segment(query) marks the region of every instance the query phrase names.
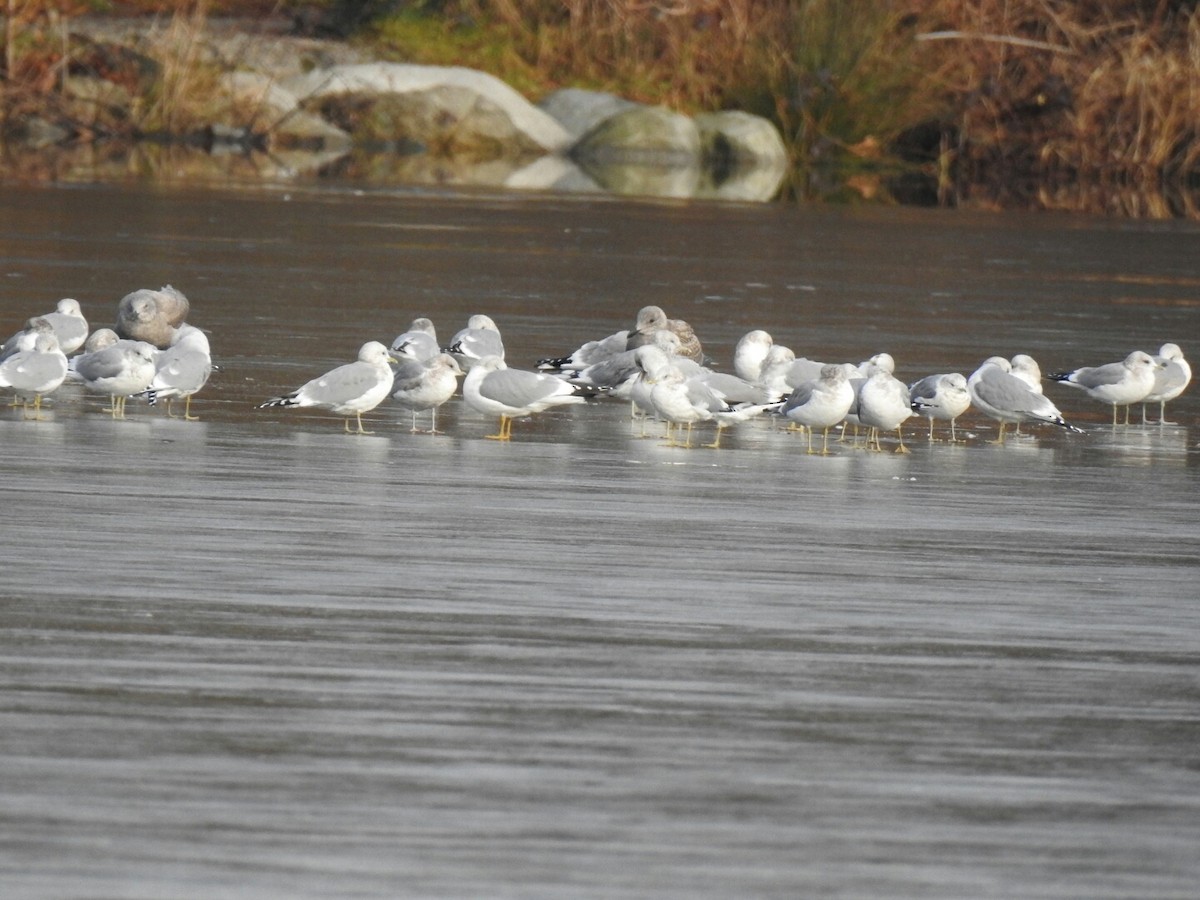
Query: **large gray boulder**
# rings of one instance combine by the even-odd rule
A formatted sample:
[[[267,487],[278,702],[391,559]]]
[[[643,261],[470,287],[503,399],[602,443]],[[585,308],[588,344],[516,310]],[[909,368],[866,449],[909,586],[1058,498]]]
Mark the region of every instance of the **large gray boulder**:
[[[301,148],[324,153],[349,151],[353,143],[350,135],[318,116],[303,110],[294,94],[281,86],[275,78],[257,72],[239,71],[224,75],[220,83],[228,106],[216,117],[224,124],[247,129],[256,134],[265,134],[275,150]]]
[[[699,131],[691,118],[662,107],[635,105],[603,120],[584,135],[571,150],[571,155],[589,167],[595,164],[631,164],[665,166],[691,165],[700,159],[701,147]]]
[[[319,69],[284,81],[282,86],[295,96],[304,110],[315,112],[352,135],[356,143],[480,159],[524,157],[562,151],[570,144],[570,136],[559,124],[498,78],[467,68],[385,63],[371,63]]]
[[[577,141],[609,118],[638,106],[638,104],[610,93],[574,88],[566,88],[550,93],[537,104],[540,108],[554,118],[570,134],[572,141]]]

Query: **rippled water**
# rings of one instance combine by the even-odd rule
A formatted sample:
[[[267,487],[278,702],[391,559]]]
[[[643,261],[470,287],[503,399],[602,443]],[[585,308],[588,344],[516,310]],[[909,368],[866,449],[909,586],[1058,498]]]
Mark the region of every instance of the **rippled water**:
[[[578,202],[493,196],[309,194],[7,188],[0,195],[0,328],[74,295],[99,325],[128,290],[171,282],[188,294],[222,368],[194,405],[202,422],[171,421],[144,407],[113,423],[95,398],[64,391],[46,423],[0,415],[5,526],[0,556],[0,879],[10,897],[731,897],[1193,897],[1200,874],[1200,540],[1195,397],[1168,408],[1179,427],[1108,428],[1108,410],[1053,385],[1046,389],[1087,435],[1042,432],[995,447],[993,425],[971,418],[966,446],[929,445],[914,424],[909,456],[851,451],[809,458],[797,437],[757,421],[726,435],[723,450],[675,450],[639,436],[620,403],[595,403],[517,422],[511,446],[481,439],[497,424],[452,401],[439,419],[448,436],[409,435],[407,414],[388,405],[367,416],[375,436],[346,437],[336,416],[254,405],[351,357],[365,339],[389,339],[426,313],[448,338],[472,312],[489,312],[503,329],[511,364],[529,363],[627,325],[638,307],[653,302],[692,322],[719,363],[752,326],[816,357],[857,360],[888,349],[902,378],[974,366],[991,353],[1031,352],[1047,370],[1105,361],[1173,339],[1195,356],[1199,277],[1195,226],[908,211]]]

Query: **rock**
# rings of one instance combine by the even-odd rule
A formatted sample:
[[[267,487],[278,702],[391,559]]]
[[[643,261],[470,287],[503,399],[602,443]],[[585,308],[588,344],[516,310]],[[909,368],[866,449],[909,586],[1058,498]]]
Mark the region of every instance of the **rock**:
[[[558,122],[576,142],[606,120],[619,113],[635,108],[639,105],[610,93],[571,88],[556,91],[548,95],[539,102],[538,106]]]
[[[224,76],[220,84],[229,95],[229,107],[221,116],[226,123],[248,128],[259,134],[265,133],[272,147],[294,149],[299,148],[340,153],[350,150],[353,142],[349,134],[316,115],[303,111],[295,95],[269,76],[254,72],[234,72]]]
[[[604,120],[581,138],[571,150],[571,155],[589,170],[594,166],[614,163],[663,166],[696,164],[700,158],[701,145],[699,131],[691,118],[664,108],[637,105]]]
[[[42,149],[66,142],[72,137],[72,131],[68,128],[40,116],[34,115],[17,122],[10,128],[4,129],[3,136],[8,140],[20,143],[31,149]]]
[[[95,77],[71,76],[66,80],[67,113],[80,128],[95,132],[117,133],[128,127],[129,113],[133,99],[128,89],[121,84]]]
[[[480,159],[539,155],[564,149],[571,141],[564,128],[505,83],[485,73],[463,68],[384,63],[332,67],[285,80],[284,86],[296,96],[304,109],[317,111],[352,135],[357,143],[386,143],[401,140],[439,155],[456,155]]]

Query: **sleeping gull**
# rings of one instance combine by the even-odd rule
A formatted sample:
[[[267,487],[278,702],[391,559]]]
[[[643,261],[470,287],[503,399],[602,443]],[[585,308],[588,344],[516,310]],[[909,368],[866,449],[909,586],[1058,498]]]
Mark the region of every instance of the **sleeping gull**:
[[[1144,351],[1133,351],[1122,361],[1094,367],[1082,367],[1072,371],[1051,373],[1048,377],[1053,381],[1083,390],[1092,398],[1111,405],[1113,409],[1113,425],[1117,426],[1117,407],[1123,405],[1126,409],[1125,424],[1129,425],[1129,405],[1145,400],[1154,388],[1156,372],[1164,366]]]
[[[444,351],[451,354],[464,372],[469,372],[471,368],[487,357],[496,357],[504,361],[505,351],[500,332],[494,321],[486,315],[477,314],[470,317],[466,327],[458,332]]]
[[[693,427],[696,422],[713,420],[718,411],[725,409],[727,405],[717,392],[697,381],[687,379],[679,369],[669,365],[649,376],[650,391],[649,400],[655,415],[668,423],[668,434],[671,445],[690,448]],[[687,425],[686,439],[681,446],[677,440],[670,438],[672,425]],[[720,430],[712,446],[717,446]]]
[[[178,397],[185,398],[184,421],[195,421],[199,418],[190,415],[190,398],[206,384],[213,368],[208,338],[200,329],[185,323],[178,330],[171,346],[157,355],[155,376],[147,389],[137,394],[147,400],[150,405],[155,405],[158,399],[167,399],[166,412],[168,417],[175,418],[171,411],[172,399]]]
[[[901,426],[913,413],[908,387],[883,368],[878,368],[862,385],[858,393],[858,418],[861,424],[871,429],[867,439],[867,446],[869,450],[874,440],[874,450],[882,451],[879,435],[881,430],[896,430],[899,441],[896,453],[909,453],[908,449],[904,446]]]
[[[109,411],[113,418],[125,418],[126,397],[142,392],[149,387],[155,377],[157,350],[146,341],[119,340],[99,349],[81,355],[73,360],[76,374],[88,389],[109,395],[110,399]]]
[[[23,329],[15,333],[0,346],[0,362],[18,352],[33,350],[38,336],[48,334],[55,334],[53,326],[44,316],[36,316],[27,320]]]
[[[463,396],[468,405],[479,412],[500,416],[499,433],[485,437],[497,440],[511,440],[512,418],[541,412],[554,406],[585,402],[585,389],[552,374],[507,368],[503,360],[495,355],[478,360],[467,373],[463,383]]]
[[[78,301],[70,298],[65,298],[57,302],[55,311],[32,317],[26,322],[26,327],[0,346],[0,360],[19,349],[32,350],[37,333],[44,333],[48,328],[56,337],[63,354],[69,354],[80,348],[88,336],[88,324],[82,313]],[[24,347],[17,348],[16,344],[26,335],[30,335]]]
[[[1147,423],[1145,403],[1159,402],[1160,406],[1160,416],[1158,424],[1163,425],[1173,424],[1165,420],[1165,404],[1182,394],[1190,382],[1192,375],[1190,365],[1185,358],[1180,347],[1173,343],[1166,343],[1159,349],[1156,359],[1162,366],[1156,370],[1154,385],[1150,393],[1143,400],[1143,423]]]
[[[763,366],[774,343],[772,336],[765,330],[757,329],[746,333],[735,345],[732,363],[734,374],[748,381],[758,382],[762,374]]]
[[[25,418],[41,420],[41,403],[42,397],[58,388],[64,380],[67,373],[67,360],[54,333],[37,335],[32,349],[18,351],[0,363],[0,387],[12,388],[14,392],[14,401],[19,398],[24,406],[23,414]],[[32,395],[33,401],[33,415],[29,415],[29,399]]]
[[[281,407],[315,407],[329,410],[345,417],[344,429],[352,434],[349,425],[351,415],[357,420],[357,434],[372,434],[363,428],[361,414],[376,408],[388,395],[394,383],[388,348],[378,341],[369,341],[362,346],[355,362],[340,366],[315,379],[286,395],[270,399],[261,404],[258,408]]]
[[[412,433],[417,433],[416,414],[429,409],[431,413],[431,426],[428,434],[438,434],[436,427],[437,409],[449,400],[458,388],[458,377],[464,373],[453,357],[446,353],[439,353],[430,359],[420,359],[410,354],[418,352],[410,343],[402,351],[393,350],[391,355],[395,363],[391,397],[403,408],[409,410],[412,416]]]
[[[1080,429],[1066,422],[1057,408],[1047,397],[1034,391],[1022,380],[1011,374],[1011,362],[1001,357],[990,357],[968,378],[968,389],[972,403],[979,411],[1001,423],[996,443],[1003,443],[1006,423],[1030,422],[1052,424],[1077,433],[1084,433]]]
[[[951,432],[950,442],[957,443],[955,425],[956,419],[966,411],[970,405],[971,400],[966,377],[960,373],[946,373],[926,376],[910,386],[909,393],[912,409],[919,415],[926,417],[929,421],[929,440],[934,441],[934,420],[949,421]]]
[[[604,338],[586,342],[569,354],[557,357],[539,359],[536,366],[539,370],[552,372],[577,371],[603,362],[627,350],[629,330],[620,330]]]
[[[812,445],[812,429],[823,428],[823,442],[822,455],[828,455],[828,430],[843,421],[856,398],[854,387],[850,383],[844,368],[836,365],[825,365],[818,379],[797,386],[780,409],[781,413],[793,423],[806,428],[808,435],[808,454],[814,453]]]
[[[176,329],[185,322],[190,309],[189,301],[181,292],[167,284],[158,290],[138,289],[119,300],[115,330],[121,338],[145,341],[160,349],[170,346]]]
[[[435,327],[430,319],[423,317],[419,317],[412,320],[407,330],[396,337],[391,344],[391,349],[409,358],[419,361],[431,360],[442,352],[437,340]]]

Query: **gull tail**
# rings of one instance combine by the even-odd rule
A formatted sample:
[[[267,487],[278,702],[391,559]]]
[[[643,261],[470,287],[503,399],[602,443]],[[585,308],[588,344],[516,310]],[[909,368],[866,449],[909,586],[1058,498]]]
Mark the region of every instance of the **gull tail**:
[[[1084,430],[1069,423],[1060,416],[1049,418],[1045,421],[1047,421],[1074,433],[1083,434],[1087,433]]]
[[[298,406],[297,394],[294,392],[284,396],[269,399],[258,406],[259,409],[275,407],[281,407],[285,408]]]
[[[564,366],[568,365],[572,360],[572,356],[565,356],[554,358],[545,358],[537,361],[537,369],[542,371],[553,372],[561,372]]]

